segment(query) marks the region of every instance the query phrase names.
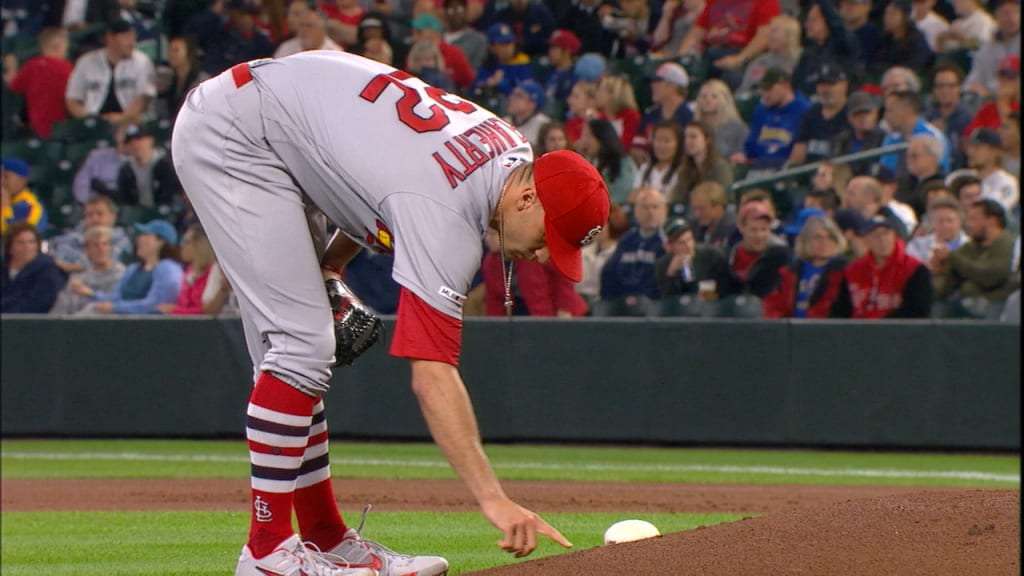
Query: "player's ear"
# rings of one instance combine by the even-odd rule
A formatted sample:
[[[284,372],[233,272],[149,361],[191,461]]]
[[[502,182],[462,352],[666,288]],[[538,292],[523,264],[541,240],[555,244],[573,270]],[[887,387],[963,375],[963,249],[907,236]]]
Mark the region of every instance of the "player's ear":
[[[517,203],[517,209],[520,211],[525,211],[539,204],[539,199],[533,187],[525,187],[521,190],[519,199]]]

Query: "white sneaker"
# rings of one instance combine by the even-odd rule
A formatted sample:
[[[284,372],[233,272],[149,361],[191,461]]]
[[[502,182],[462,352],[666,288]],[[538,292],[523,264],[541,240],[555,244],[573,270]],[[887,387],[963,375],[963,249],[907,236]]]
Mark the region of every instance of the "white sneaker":
[[[445,576],[449,569],[449,562],[442,557],[432,556],[411,556],[398,553],[375,541],[363,539],[360,534],[370,506],[366,507],[358,529],[349,529],[341,542],[329,552],[329,556],[342,559],[345,566],[370,568],[379,572],[380,576]]]
[[[347,565],[343,559],[320,552],[314,545],[302,542],[294,535],[284,541],[270,554],[260,559],[254,558],[248,546],[243,547],[234,576],[379,576],[378,570],[367,567],[356,567]]]

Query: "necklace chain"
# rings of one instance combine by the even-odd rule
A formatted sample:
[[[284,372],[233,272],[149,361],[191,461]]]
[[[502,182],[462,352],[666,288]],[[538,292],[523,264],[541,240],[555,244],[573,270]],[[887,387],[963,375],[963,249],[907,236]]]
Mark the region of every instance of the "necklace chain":
[[[514,305],[511,288],[513,268],[513,263],[510,261],[506,263],[506,255],[504,243],[504,220],[499,198],[499,245],[501,254],[502,272],[505,294],[504,301],[504,305],[507,317],[511,317]]]

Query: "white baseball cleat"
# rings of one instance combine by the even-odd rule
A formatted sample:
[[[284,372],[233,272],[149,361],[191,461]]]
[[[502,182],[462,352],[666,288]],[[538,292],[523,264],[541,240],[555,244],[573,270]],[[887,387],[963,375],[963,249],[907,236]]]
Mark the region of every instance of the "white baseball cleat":
[[[294,535],[284,541],[270,554],[260,559],[254,558],[248,546],[243,547],[234,576],[379,576],[378,571],[369,567],[358,567],[346,565],[344,560],[321,552],[311,544],[302,542]]]
[[[367,567],[378,571],[381,576],[444,576],[448,573],[449,564],[445,558],[434,556],[413,556],[400,554],[379,543],[361,538],[360,533],[371,506],[366,507],[358,529],[349,529],[341,542],[329,552],[329,556],[338,557],[346,564],[352,567]]]

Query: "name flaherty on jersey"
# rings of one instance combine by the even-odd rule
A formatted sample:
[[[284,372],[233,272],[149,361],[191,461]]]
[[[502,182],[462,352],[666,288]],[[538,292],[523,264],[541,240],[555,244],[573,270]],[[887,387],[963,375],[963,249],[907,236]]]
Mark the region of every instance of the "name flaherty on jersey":
[[[493,159],[512,149],[529,143],[527,139],[513,127],[500,118],[492,117],[445,141],[442,148],[431,155],[442,171],[452,190],[477,170]]]

